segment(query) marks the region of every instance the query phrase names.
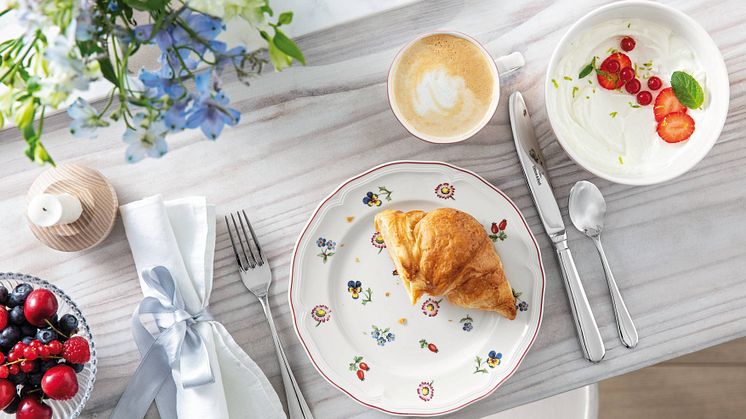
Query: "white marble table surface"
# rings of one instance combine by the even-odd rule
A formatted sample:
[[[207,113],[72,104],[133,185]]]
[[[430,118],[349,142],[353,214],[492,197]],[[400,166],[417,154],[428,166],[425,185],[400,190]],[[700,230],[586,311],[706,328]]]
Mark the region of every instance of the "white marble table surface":
[[[520,206],[541,246],[547,272],[546,306],[542,328],[536,343],[514,377],[492,395],[456,414],[460,417],[477,417],[650,365],[692,351],[746,335],[746,147],[741,143],[746,127],[746,4],[739,0],[715,2],[684,0],[670,3],[691,15],[709,31],[724,55],[731,81],[730,112],[722,135],[710,154],[688,174],[666,183],[647,187],[627,187],[597,179],[570,161],[551,133],[543,107],[542,86],[545,67],[554,45],[570,24],[603,1],[538,1],[436,0],[419,2],[299,38],[310,65],[263,76],[248,89],[231,80],[227,88],[244,114],[239,127],[226,130],[217,142],[203,141],[195,131],[172,136],[169,154],[160,160],[126,165],[120,127],[107,128],[96,141],[76,139],[67,134],[67,115],[55,115],[46,122],[46,144],[58,161],[76,162],[98,168],[113,182],[123,203],[161,192],[168,198],[201,193],[218,205],[218,214],[246,207],[265,246],[276,280],[271,292],[272,307],[288,356],[317,418],[375,417],[381,414],[363,408],[325,382],[311,366],[298,343],[288,316],[287,291],[290,255],[296,236],[318,202],[343,180],[374,165],[397,159],[445,160],[477,172],[507,193]],[[639,348],[630,351],[620,345],[601,268],[591,242],[571,230],[570,242],[608,349],[606,360],[594,366],[582,358],[558,269],[523,180],[511,139],[507,107],[502,105],[489,125],[473,139],[460,144],[437,146],[414,140],[396,121],[386,103],[385,79],[388,65],[398,48],[418,33],[448,27],[475,35],[495,56],[519,49],[527,58],[526,68],[503,80],[502,101],[516,88],[525,94],[564,215],[570,186],[580,179],[592,179],[609,199],[605,247],[640,334]],[[24,222],[25,191],[42,169],[31,165],[22,154],[23,145],[15,131],[0,132],[0,270],[31,273],[58,284],[78,302],[92,324],[99,355],[99,372],[95,390],[85,412],[85,417],[107,417],[140,359],[130,334],[129,317],[141,296],[121,222],[99,247],[79,254],[63,254],[45,248],[36,242]],[[239,282],[226,230],[221,223],[218,231],[212,311],[260,366],[284,399],[278,365],[260,305]]]

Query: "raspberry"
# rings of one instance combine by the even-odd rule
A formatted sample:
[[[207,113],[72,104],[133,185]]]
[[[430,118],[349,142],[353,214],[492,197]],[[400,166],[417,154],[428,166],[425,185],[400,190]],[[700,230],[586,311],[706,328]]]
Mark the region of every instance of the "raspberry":
[[[88,340],[80,336],[75,336],[66,341],[63,346],[62,356],[66,361],[76,364],[82,364],[88,362],[90,358],[90,352]]]

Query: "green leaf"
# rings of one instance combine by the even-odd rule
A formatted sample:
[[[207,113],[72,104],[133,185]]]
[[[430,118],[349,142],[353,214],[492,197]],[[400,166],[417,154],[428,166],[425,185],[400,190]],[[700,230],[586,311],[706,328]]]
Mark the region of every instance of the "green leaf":
[[[281,51],[287,55],[295,59],[304,65],[306,64],[305,59],[301,51],[297,45],[279,29],[275,28],[275,35],[273,39],[273,44]]]
[[[594,57],[591,62],[584,67],[579,74],[579,79],[581,79],[585,77],[591,73],[595,66],[595,57]]]
[[[293,12],[284,12],[278,17],[278,21],[277,25],[287,25],[291,23],[293,18]]]
[[[682,71],[676,71],[672,74],[671,81],[671,85],[674,93],[677,98],[682,104],[691,109],[696,109],[701,107],[704,100],[704,93],[700,84],[690,75]]]
[[[164,11],[170,0],[123,0],[124,3],[134,9],[142,11]]]
[[[117,85],[119,84],[113,65],[108,57],[104,57],[99,59],[98,60],[101,71],[105,79],[111,82],[112,84]]]
[[[273,15],[273,11],[269,5],[267,4],[264,5],[260,7],[260,9],[262,12],[268,14],[271,18]]]

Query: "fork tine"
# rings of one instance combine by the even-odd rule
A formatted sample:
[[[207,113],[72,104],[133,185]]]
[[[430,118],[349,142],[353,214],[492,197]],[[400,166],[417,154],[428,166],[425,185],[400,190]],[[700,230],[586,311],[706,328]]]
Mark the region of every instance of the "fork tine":
[[[248,220],[245,213],[243,218],[241,217],[241,213],[237,212],[236,214],[239,220],[241,227],[242,232],[247,244],[247,247],[252,259],[252,268],[261,264],[254,254],[251,244],[251,240],[246,230],[244,223],[244,218],[247,224]]]
[[[266,260],[263,254],[261,247],[253,229],[245,212],[245,210],[242,210],[245,219],[247,224],[252,238],[257,249],[260,263],[259,264],[263,264]]]
[[[240,269],[245,269],[239,252],[236,246],[234,239],[234,234],[231,229],[229,220],[228,219],[228,215],[224,216],[225,221],[232,247],[238,264]]]
[[[239,223],[237,223],[233,213],[231,215],[231,219],[233,223],[236,232],[237,238],[248,266],[248,268],[254,268],[255,264],[254,260],[252,255],[250,258],[250,253],[247,253],[246,248],[244,245],[244,239],[245,237],[250,250],[250,245],[248,242],[248,236],[244,234],[242,237],[241,231],[243,230],[243,226],[241,224],[241,229],[239,229]],[[239,222],[241,221],[239,215]]]

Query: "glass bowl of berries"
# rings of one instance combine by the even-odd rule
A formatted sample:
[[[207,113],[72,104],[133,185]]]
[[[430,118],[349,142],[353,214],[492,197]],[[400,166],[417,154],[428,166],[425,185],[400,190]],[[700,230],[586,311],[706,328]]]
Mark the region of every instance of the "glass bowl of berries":
[[[0,273],[0,411],[0,417],[15,417],[19,419],[75,418],[79,416],[92,392],[96,373],[96,352],[89,326],[76,304],[60,289],[44,280],[32,276],[15,273]]]

